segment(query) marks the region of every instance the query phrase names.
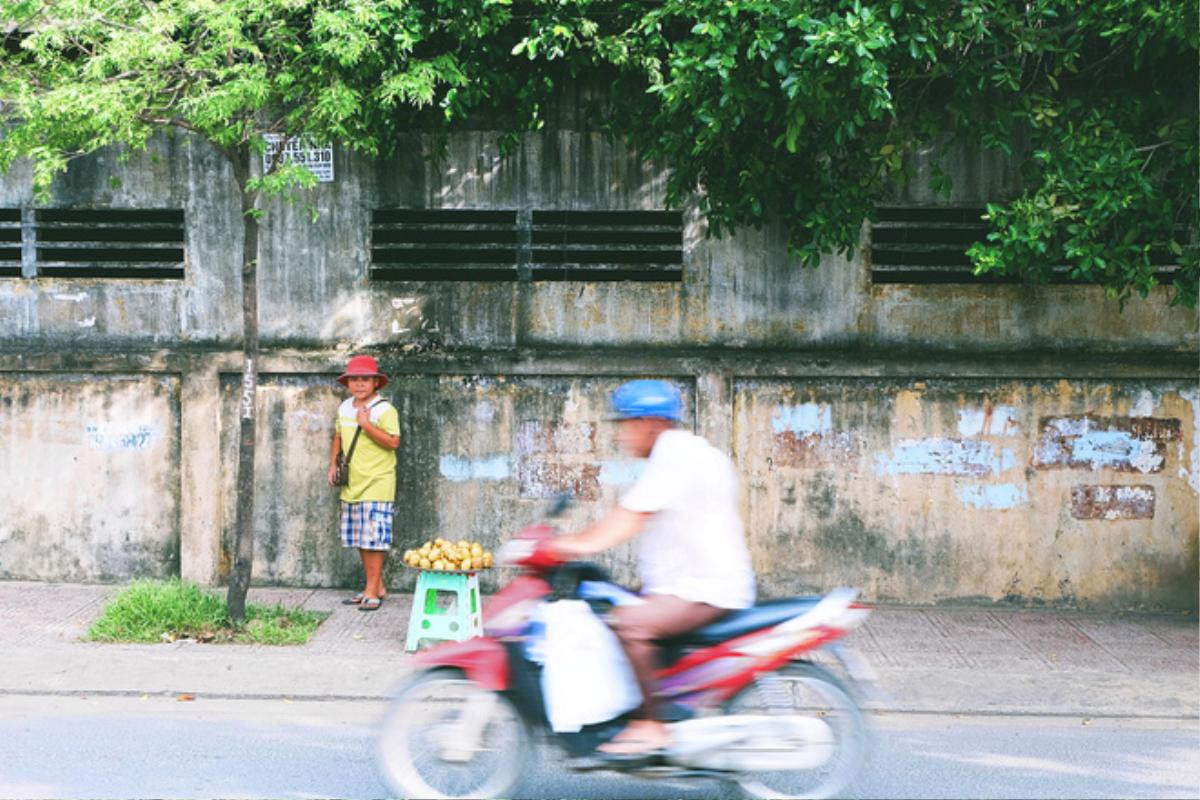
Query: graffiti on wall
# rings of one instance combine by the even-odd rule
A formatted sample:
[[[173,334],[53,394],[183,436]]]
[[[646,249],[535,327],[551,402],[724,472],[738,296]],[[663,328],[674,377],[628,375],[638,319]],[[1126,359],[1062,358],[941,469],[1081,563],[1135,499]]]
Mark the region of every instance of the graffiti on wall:
[[[91,448],[110,452],[123,451],[135,451],[146,450],[161,434],[156,427],[147,424],[119,425],[95,423],[84,425],[84,442]]]

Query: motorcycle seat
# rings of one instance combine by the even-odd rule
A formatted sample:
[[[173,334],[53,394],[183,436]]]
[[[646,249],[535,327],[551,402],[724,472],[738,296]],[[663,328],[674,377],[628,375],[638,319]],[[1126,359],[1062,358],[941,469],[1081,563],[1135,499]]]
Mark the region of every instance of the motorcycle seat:
[[[748,608],[733,611],[715,622],[676,637],[660,640],[660,645],[667,650],[689,647],[709,646],[777,624],[809,611],[822,600],[821,596],[784,598],[767,601]]]

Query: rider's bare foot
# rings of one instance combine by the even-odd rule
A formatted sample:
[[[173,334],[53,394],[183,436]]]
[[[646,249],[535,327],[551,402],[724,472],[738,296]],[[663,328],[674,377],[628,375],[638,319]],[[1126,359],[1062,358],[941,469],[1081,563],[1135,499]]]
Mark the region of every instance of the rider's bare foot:
[[[635,719],[611,740],[597,748],[599,752],[610,755],[629,756],[646,754],[665,749],[670,743],[671,739],[669,731],[663,723],[655,720]]]

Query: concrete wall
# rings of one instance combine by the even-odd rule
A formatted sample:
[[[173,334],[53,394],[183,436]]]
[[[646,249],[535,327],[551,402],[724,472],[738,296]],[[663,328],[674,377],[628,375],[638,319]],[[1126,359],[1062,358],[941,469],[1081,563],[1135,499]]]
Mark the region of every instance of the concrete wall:
[[[397,536],[402,547],[439,535],[477,538],[492,546],[539,514],[552,491],[569,487],[581,498],[565,524],[582,524],[610,504],[637,468],[617,454],[603,413],[607,393],[627,376],[658,375],[676,379],[687,393],[688,423],[733,454],[744,476],[743,511],[763,593],[771,595],[853,583],[871,597],[919,602],[978,599],[1122,607],[1194,607],[1197,569],[1196,317],[1156,296],[1119,310],[1092,287],[928,286],[872,285],[866,259],[829,256],[817,271],[796,266],[774,228],[711,241],[694,209],[687,209],[682,283],[382,283],[369,281],[370,209],[384,206],[595,209],[661,208],[662,174],[596,135],[564,130],[530,138],[507,160],[484,133],[453,138],[446,163],[427,165],[415,139],[385,164],[335,154],[336,180],[314,190],[315,223],[303,207],[276,204],[265,217],[259,288],[264,354],[260,394],[256,580],[272,584],[352,585],[358,561],[335,542],[336,502],[323,477],[339,387],[330,379],[352,351],[373,351],[395,378],[388,392],[402,411]],[[0,279],[0,456],[19,479],[0,486],[0,577],[105,581],[177,572],[207,582],[227,574],[232,531],[239,317],[237,205],[226,165],[202,143],[165,136],[151,152],[121,163],[112,152],[78,162],[55,189],[52,205],[184,208],[187,221],[185,280]],[[978,203],[1012,181],[1002,164],[959,158],[956,203]],[[16,170],[0,183],[0,208],[31,204],[28,175]],[[607,557],[618,576],[633,578],[632,554],[626,549]],[[404,588],[413,577],[393,564],[392,583]]]
[[[0,488],[0,578],[28,578],[48,580],[117,580],[135,575],[166,576],[179,570],[179,381],[177,376],[140,374],[0,373],[0,462],[4,476]]]

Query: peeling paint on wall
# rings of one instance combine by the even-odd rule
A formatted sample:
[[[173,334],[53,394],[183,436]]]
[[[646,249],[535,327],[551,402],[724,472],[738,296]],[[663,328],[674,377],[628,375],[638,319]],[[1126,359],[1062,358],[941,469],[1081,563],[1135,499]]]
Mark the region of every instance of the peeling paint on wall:
[[[1160,400],[1155,393],[1148,389],[1143,389],[1139,391],[1130,411],[1131,417],[1151,417],[1159,404]]]
[[[418,334],[431,334],[439,332],[432,299],[426,295],[420,296],[401,296],[391,298],[392,318],[390,332],[395,336]]]
[[[1028,492],[1025,486],[1016,484],[974,484],[955,487],[955,496],[966,505],[977,509],[998,510],[1006,510],[1027,505],[1029,501]]]
[[[524,498],[538,499],[550,498],[565,492],[579,499],[590,501],[600,497],[599,475],[602,466],[594,461],[596,446],[596,425],[592,423],[548,422],[529,420],[520,424],[515,435],[514,448],[517,455],[517,475],[519,495]]]
[[[1180,440],[1181,420],[1131,417],[1098,417],[1083,416],[1042,418],[1039,439],[1035,447],[1033,463],[1035,467],[1128,471],[1147,473],[1159,472],[1163,469],[1167,442]]]
[[[1200,391],[1184,392],[1175,382],[1054,381],[745,378],[734,382],[734,450],[743,481],[747,531],[764,594],[815,592],[840,583],[853,583],[874,599],[932,603],[967,597],[1118,607],[1154,606],[1194,608],[1197,529],[1196,492],[1185,484],[1180,471],[1193,447]],[[1107,433],[1110,421],[1127,442],[1146,440],[1164,460],[1160,470],[1146,475],[1141,488],[1079,489],[1078,469],[1089,469],[1105,440],[1078,434]],[[860,457],[839,460],[818,449],[843,433],[856,436]],[[1049,439],[1057,444],[1062,469],[1031,469]],[[830,410],[828,427],[823,414],[779,414],[803,404]],[[1045,420],[1065,420],[1072,425],[1045,429]],[[1154,418],[1129,416],[1133,410],[1154,412]],[[792,432],[784,421],[803,431],[824,430],[822,434]]]
[[[1007,406],[989,406],[979,409],[961,409],[958,413],[958,430],[961,436],[966,437],[988,436],[1005,437],[1018,436],[1021,432],[1019,421],[1019,411],[1015,408]]]
[[[858,436],[848,432],[841,432],[824,435],[813,434],[805,436],[789,431],[774,435],[770,457],[773,465],[792,468],[800,468],[833,463],[847,463],[858,459],[861,448]]]
[[[450,481],[459,482],[477,480],[498,481],[507,479],[510,474],[510,456],[502,454],[478,458],[468,458],[451,455],[443,455],[439,462],[439,474]]]
[[[1180,443],[1181,456],[1180,477],[1185,477],[1194,494],[1200,494],[1200,438],[1193,433],[1194,438],[1189,460],[1185,462],[1182,457],[1183,442]],[[1196,425],[1200,425],[1200,389],[1190,388],[1180,392],[1181,397],[1191,405],[1193,416],[1193,432]],[[1190,470],[1183,465],[1186,463],[1190,465]]]
[[[1071,499],[1071,514],[1075,519],[1088,520],[1117,520],[1150,519],[1154,517],[1156,496],[1154,488],[1148,485],[1079,485],[1072,488]]]
[[[995,446],[990,443],[973,440],[960,440],[932,438],[921,440],[906,440],[894,446],[890,454],[876,454],[876,475],[909,475],[918,474],[981,477],[985,475],[999,475],[1013,467],[1016,459],[1013,450],[1006,448],[997,453]]]
[[[807,403],[797,406],[780,405],[776,409],[772,419],[773,428],[778,435],[787,431],[800,436],[823,435],[832,432],[832,410],[828,404]]]
[[[860,450],[858,437],[854,433],[844,431],[834,432],[832,418],[832,405],[825,403],[806,403],[798,405],[779,404],[772,415],[772,426],[774,435],[770,457],[773,465],[792,468],[799,468],[831,462],[846,462],[858,458]]]
[[[600,497],[599,479],[600,464],[566,464],[543,461],[526,461],[520,462],[518,469],[518,491],[521,498],[538,499],[547,499],[566,492],[577,500],[592,501]]]

